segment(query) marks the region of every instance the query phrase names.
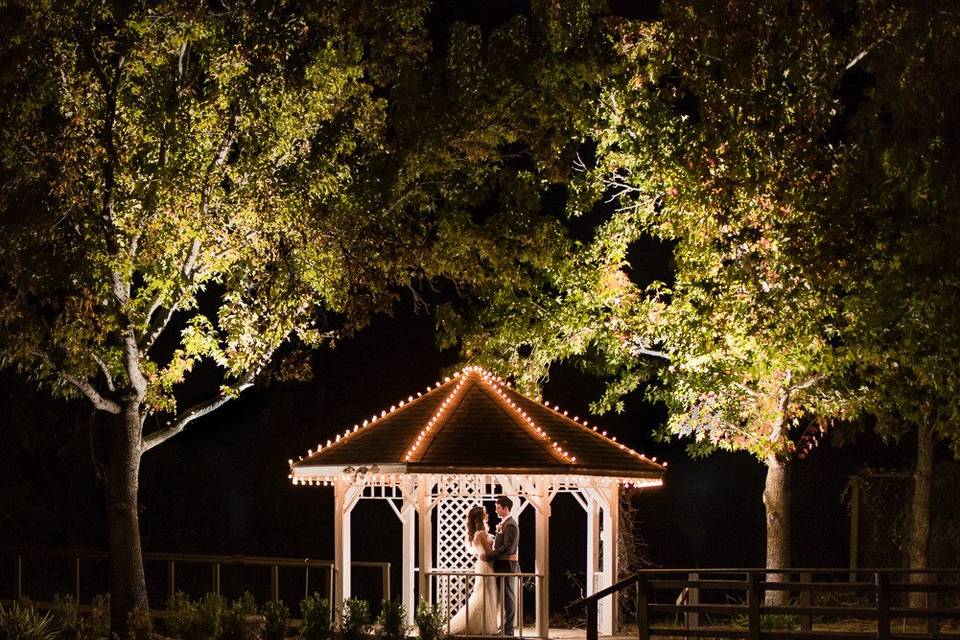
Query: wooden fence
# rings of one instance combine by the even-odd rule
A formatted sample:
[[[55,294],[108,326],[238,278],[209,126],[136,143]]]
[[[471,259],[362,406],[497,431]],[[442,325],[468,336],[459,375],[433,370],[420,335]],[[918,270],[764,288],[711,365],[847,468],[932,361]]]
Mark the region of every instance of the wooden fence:
[[[960,569],[905,570],[861,570],[852,576],[849,569],[794,569],[781,571],[760,569],[660,569],[641,571],[597,593],[568,605],[568,609],[587,609],[587,640],[597,640],[597,602],[604,597],[617,597],[632,587],[636,605],[635,615],[639,640],[657,637],[684,638],[743,638],[751,640],[834,638],[877,638],[884,640],[895,638],[960,638]],[[771,590],[789,592],[789,604],[778,606],[764,605],[764,595]],[[910,593],[926,593],[926,607],[911,607],[908,603]],[[953,623],[953,631],[944,627],[947,622]]]
[[[268,600],[279,600],[281,593],[281,571],[296,572],[304,591],[296,590],[297,596],[304,597],[316,591],[329,599],[332,592],[334,569],[332,561],[325,560],[235,555],[214,555],[167,553],[143,553],[148,582],[154,577],[158,566],[162,567],[165,600],[170,601],[178,590],[178,572],[185,567],[208,567],[209,582],[205,586],[204,591],[222,594],[222,575],[224,568],[248,568],[268,572]],[[91,591],[89,584],[100,577],[99,583],[105,583],[94,564],[105,564],[108,557],[106,552],[97,550],[32,548],[28,549],[0,549],[0,601],[31,597],[39,608],[49,608],[51,602],[25,588],[25,579],[42,571],[49,571],[51,562],[57,565],[59,577],[69,574],[69,583],[58,583],[57,595],[72,595],[82,611],[90,611],[90,603],[84,601],[83,594]],[[391,565],[387,562],[367,562],[353,561],[352,566],[380,571],[380,600],[390,600]],[[166,610],[154,608],[151,613],[157,617],[165,617]],[[297,601],[288,602],[292,610],[296,610]],[[106,589],[93,589],[95,593]]]

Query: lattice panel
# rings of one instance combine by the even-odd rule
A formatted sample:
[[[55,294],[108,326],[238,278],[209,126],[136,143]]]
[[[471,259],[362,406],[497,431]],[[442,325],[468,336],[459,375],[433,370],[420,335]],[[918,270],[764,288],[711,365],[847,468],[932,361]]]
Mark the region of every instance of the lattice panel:
[[[436,536],[436,557],[435,568],[439,571],[469,571],[473,569],[477,557],[469,550],[466,534],[466,513],[472,507],[483,502],[484,484],[478,478],[473,482],[465,482],[464,476],[440,479],[438,489],[438,494],[447,496],[440,499],[437,505]],[[468,585],[472,582],[465,577],[439,577],[436,585],[437,601],[446,611],[447,615],[452,615],[462,607],[469,596]]]

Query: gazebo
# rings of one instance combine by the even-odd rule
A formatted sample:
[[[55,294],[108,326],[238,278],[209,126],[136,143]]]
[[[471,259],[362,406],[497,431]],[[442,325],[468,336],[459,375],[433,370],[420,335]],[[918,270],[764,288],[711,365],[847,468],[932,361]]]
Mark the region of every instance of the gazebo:
[[[474,561],[466,547],[463,516],[469,507],[502,494],[513,497],[516,518],[529,506],[535,510],[536,636],[547,638],[549,628],[549,523],[552,499],[560,492],[571,493],[587,513],[586,588],[589,594],[613,584],[617,578],[618,507],[620,486],[641,487],[661,486],[666,467],[620,443],[578,417],[518,393],[508,383],[480,367],[470,366],[381,412],[290,463],[290,478],[295,485],[334,487],[334,603],[340,603],[351,594],[351,512],[360,499],[385,500],[402,524],[402,600],[412,621],[417,596],[446,603],[452,610],[467,599],[469,586],[467,579],[430,583],[436,572],[467,571]],[[613,634],[616,616],[614,598],[606,598],[600,611],[600,633]]]

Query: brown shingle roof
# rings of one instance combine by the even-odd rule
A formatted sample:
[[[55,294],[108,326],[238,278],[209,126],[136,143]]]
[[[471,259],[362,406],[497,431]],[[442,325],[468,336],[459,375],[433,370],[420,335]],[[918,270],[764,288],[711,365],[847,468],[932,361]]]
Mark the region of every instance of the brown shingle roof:
[[[606,475],[623,477],[658,478],[664,474],[664,467],[565,415],[517,392],[502,381],[479,367],[468,367],[441,384],[370,421],[292,464],[293,469],[316,470],[376,465],[394,472],[433,472],[490,473],[505,472]]]

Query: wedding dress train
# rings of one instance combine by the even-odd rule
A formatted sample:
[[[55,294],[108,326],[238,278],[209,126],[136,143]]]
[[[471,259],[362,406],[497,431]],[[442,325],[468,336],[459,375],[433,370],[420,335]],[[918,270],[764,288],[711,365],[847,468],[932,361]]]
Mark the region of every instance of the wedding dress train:
[[[499,627],[499,608],[496,577],[478,575],[473,578],[471,591],[467,602],[451,619],[449,627],[450,635],[496,635]],[[492,541],[488,532],[480,530],[476,532],[470,546],[472,551],[478,556],[473,571],[478,574],[493,574],[493,563],[481,560],[480,556],[492,549]]]

